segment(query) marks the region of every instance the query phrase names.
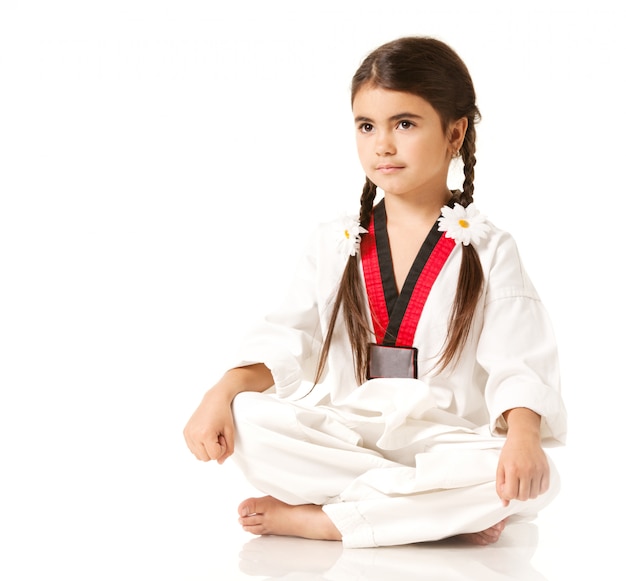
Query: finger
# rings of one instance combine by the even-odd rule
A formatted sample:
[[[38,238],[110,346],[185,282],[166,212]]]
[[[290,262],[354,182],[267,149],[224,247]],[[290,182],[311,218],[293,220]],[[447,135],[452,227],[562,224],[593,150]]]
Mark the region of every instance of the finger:
[[[196,445],[195,442],[188,437],[186,432],[184,432],[184,438],[187,445],[189,449],[192,453],[197,459],[205,462],[210,460],[205,449],[202,445]]]
[[[533,480],[530,478],[523,478],[519,480],[517,494],[513,498],[523,501],[525,501],[532,497]]]
[[[525,501],[531,499],[535,499],[541,493],[542,479],[543,476],[541,471],[536,470],[525,478],[520,481],[519,499]]]
[[[217,458],[217,462],[222,465],[224,462],[230,455],[228,452],[228,445],[225,437],[221,433],[218,437],[218,442],[221,448],[222,452],[219,458]]]
[[[221,444],[219,440],[220,436],[217,436],[215,441],[205,442],[204,447],[208,456],[209,460],[218,460],[223,456],[225,448]]]
[[[199,446],[194,450],[192,450],[192,451],[197,459],[206,462],[210,461],[211,459],[206,450],[203,446]]]
[[[506,480],[502,487],[500,496],[503,501],[504,506],[508,506],[510,500],[517,499],[519,498],[519,478],[510,478]]]
[[[549,484],[549,477],[544,474],[540,474],[539,476],[534,478],[530,494],[530,498],[535,499],[540,495],[547,490],[547,488],[543,489],[546,479]]]
[[[504,468],[502,464],[499,464],[497,469],[496,476],[496,491],[501,500],[504,507],[508,506],[512,497],[508,495],[507,488],[507,484],[506,473]]]
[[[545,470],[543,471],[539,487],[539,494],[544,494],[549,490],[550,486],[550,469],[549,464],[546,464]]]
[[[502,498],[502,493],[504,488],[505,482],[505,471],[502,465],[498,464],[496,475],[496,490],[498,495]]]
[[[222,463],[229,457],[234,453],[234,442],[235,438],[234,433],[234,429],[230,427],[225,427],[223,434],[220,435],[220,442],[225,449],[225,451],[219,463]]]

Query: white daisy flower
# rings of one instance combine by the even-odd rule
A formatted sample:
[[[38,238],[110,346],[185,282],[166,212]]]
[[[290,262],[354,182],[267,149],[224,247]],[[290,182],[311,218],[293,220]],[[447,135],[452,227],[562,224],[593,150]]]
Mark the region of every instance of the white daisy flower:
[[[343,255],[346,259],[350,256],[355,256],[359,250],[361,238],[360,234],[367,233],[366,229],[361,227],[356,218],[351,216],[344,216],[339,222],[339,229],[337,237],[337,249],[339,253]]]
[[[469,204],[466,208],[456,202],[453,209],[448,206],[444,206],[441,211],[443,216],[438,219],[439,225],[438,230],[444,232],[447,238],[452,238],[457,244],[461,243],[466,246],[472,243],[476,245],[480,243],[480,240],[486,237],[491,227],[486,222],[486,218],[478,210],[473,203]]]

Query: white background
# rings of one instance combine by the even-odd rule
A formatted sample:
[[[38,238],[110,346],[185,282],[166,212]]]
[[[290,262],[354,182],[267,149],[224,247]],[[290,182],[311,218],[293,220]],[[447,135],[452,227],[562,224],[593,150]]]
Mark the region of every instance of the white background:
[[[551,579],[567,579],[607,562],[615,543],[608,527],[624,523],[620,476],[624,391],[623,212],[623,26],[614,1],[505,2],[423,1],[209,2],[185,0],[34,1],[0,0],[0,569],[7,580],[40,578],[203,579],[212,532],[234,530],[236,505],[248,491],[234,467],[198,464],[185,448],[181,430],[205,389],[220,376],[243,329],[279,301],[303,240],[319,222],[345,211],[356,212],[363,178],[355,153],[349,101],[350,77],[368,51],[400,35],[421,34],[442,38],[460,53],[473,75],[483,119],[478,128],[476,203],[489,218],[514,234],[529,272],[552,315],[561,350],[564,393],[572,420],[569,447],[559,453],[565,483],[547,532],[563,539],[561,559],[538,552],[538,568]],[[589,560],[567,543],[588,547]]]

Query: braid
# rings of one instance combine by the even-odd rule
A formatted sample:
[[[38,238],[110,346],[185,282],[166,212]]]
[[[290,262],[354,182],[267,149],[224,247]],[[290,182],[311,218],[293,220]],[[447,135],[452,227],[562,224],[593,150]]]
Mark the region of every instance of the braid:
[[[439,363],[442,369],[452,362],[463,347],[467,339],[473,318],[473,314],[477,304],[484,280],[483,270],[476,250],[472,245],[462,245],[462,257],[455,298],[450,319],[447,341]],[[461,152],[464,163],[464,172],[465,178],[462,191],[456,191],[453,199],[465,207],[473,202],[474,184],[474,169],[476,162],[475,152],[476,148],[476,134],[474,120],[468,116],[468,125]]]
[[[368,347],[371,332],[365,314],[365,306],[364,291],[360,276],[358,256],[350,256],[346,265],[337,293],[329,323],[329,328],[321,350],[314,381],[316,385],[320,380],[326,363],[335,326],[340,309],[343,305],[345,321],[351,345],[353,349],[355,374],[359,383],[363,383],[366,378]],[[366,177],[360,202],[359,222],[364,228],[369,226],[377,190],[377,186]]]
[[[371,215],[377,191],[376,185],[367,177],[360,200],[360,207],[359,222],[361,226],[365,228],[368,227],[371,219]]]
[[[466,207],[473,202],[474,184],[474,168],[476,164],[476,159],[475,155],[476,147],[476,132],[473,119],[468,118],[468,125],[464,141],[461,149],[461,153],[464,164],[463,170],[465,177],[463,185],[463,190],[460,197],[462,205]]]

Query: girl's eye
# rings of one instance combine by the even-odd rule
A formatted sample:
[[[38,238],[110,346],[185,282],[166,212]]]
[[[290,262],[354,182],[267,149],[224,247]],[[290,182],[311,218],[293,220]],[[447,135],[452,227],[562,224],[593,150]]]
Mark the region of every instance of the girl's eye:
[[[363,133],[368,133],[372,131],[373,131],[373,125],[369,123],[364,123],[359,126],[359,130]]]
[[[400,121],[398,125],[398,128],[406,130],[414,126],[414,125],[412,122],[405,120],[401,121]]]

